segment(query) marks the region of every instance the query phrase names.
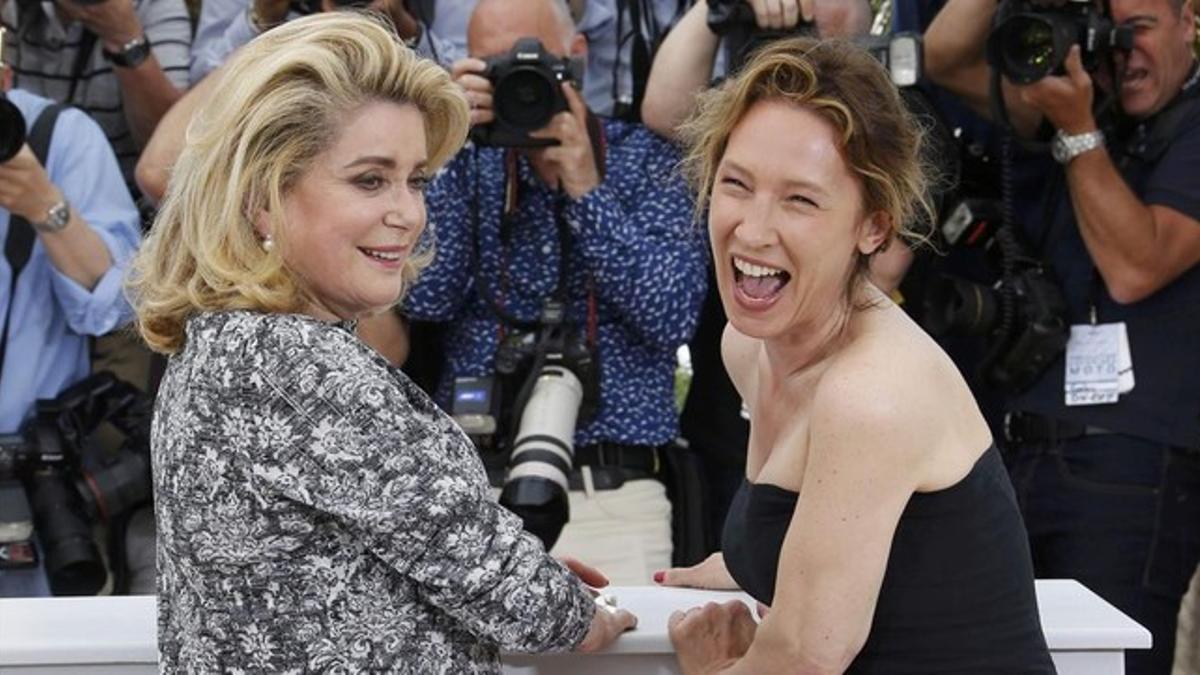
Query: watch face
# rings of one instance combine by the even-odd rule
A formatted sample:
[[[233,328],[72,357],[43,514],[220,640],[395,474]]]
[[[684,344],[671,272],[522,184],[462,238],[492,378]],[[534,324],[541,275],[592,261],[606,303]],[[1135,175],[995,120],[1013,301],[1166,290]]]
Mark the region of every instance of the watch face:
[[[1070,151],[1064,139],[1060,136],[1056,134],[1051,143],[1051,154],[1054,160],[1062,164],[1070,158]]]

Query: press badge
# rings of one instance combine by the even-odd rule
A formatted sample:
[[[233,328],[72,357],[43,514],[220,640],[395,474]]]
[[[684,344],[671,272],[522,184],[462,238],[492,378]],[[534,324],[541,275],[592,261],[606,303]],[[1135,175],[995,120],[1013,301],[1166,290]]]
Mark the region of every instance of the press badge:
[[[1119,322],[1106,324],[1079,324],[1071,326],[1071,334],[1066,349],[1064,386],[1065,405],[1072,406],[1108,404],[1117,402],[1119,396],[1132,390],[1134,386],[1132,361],[1125,323]]]

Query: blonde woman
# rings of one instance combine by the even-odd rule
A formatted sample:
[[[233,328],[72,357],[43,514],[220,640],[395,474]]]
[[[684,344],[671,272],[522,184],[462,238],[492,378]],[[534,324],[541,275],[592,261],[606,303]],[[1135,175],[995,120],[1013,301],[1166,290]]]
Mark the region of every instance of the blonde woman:
[[[260,37],[233,57],[216,96],[192,124],[158,220],[136,263],[130,287],[142,334],[154,349],[172,355],[157,401],[152,446],[159,536],[159,642],[161,667],[168,672],[498,672],[498,649],[532,652],[603,647],[635,622],[629,613],[598,611],[587,588],[491,499],[484,471],[469,440],[408,380],[354,335],[355,320],[391,308],[428,258],[416,250],[425,222],[424,189],[430,175],[464,142],[468,105],[445,72],[407,51],[388,28],[362,15],[337,13],[293,21]],[[603,583],[593,569],[574,565],[588,581]]]
[[[774,43],[755,56],[738,76],[703,97],[699,110],[684,130],[689,142],[688,167],[707,212],[718,287],[729,322],[721,345],[727,370],[751,414],[746,479],[731,504],[720,553],[695,568],[669,570],[662,583],[744,589],[771,609],[758,627],[742,603],[696,608],[672,617],[670,629],[683,673],[1053,673],[1040,625],[1026,535],[1004,466],[968,388],[947,356],[865,277],[869,262],[925,202],[919,134],[882,67],[871,56],[846,42],[797,39]]]

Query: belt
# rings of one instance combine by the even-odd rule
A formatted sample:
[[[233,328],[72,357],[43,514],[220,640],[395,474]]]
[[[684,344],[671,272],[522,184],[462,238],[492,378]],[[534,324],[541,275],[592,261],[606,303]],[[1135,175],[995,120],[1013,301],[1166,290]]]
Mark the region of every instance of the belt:
[[[1108,435],[1117,433],[1100,427],[1052,418],[1033,413],[1023,412],[1009,412],[1005,414],[1003,430],[1005,440],[1011,444],[1054,442],[1081,438],[1089,436]]]
[[[657,475],[661,467],[659,452],[659,447],[655,446],[601,442],[575,448],[575,468],[586,466],[595,468],[610,467],[641,472],[651,476]]]

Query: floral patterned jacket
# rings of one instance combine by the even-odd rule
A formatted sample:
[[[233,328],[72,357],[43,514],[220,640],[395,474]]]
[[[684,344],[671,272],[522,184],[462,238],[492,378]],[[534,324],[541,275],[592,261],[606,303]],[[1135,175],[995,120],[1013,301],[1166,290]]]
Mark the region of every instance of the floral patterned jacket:
[[[164,672],[316,672],[498,673],[498,649],[535,652],[571,649],[585,637],[595,605],[579,581],[491,497],[483,468],[469,439],[415,385],[355,337],[352,324],[325,323],[307,316],[240,312],[205,313],[188,321],[186,347],[170,361],[156,404],[152,445],[158,529],[158,607],[160,666]]]

